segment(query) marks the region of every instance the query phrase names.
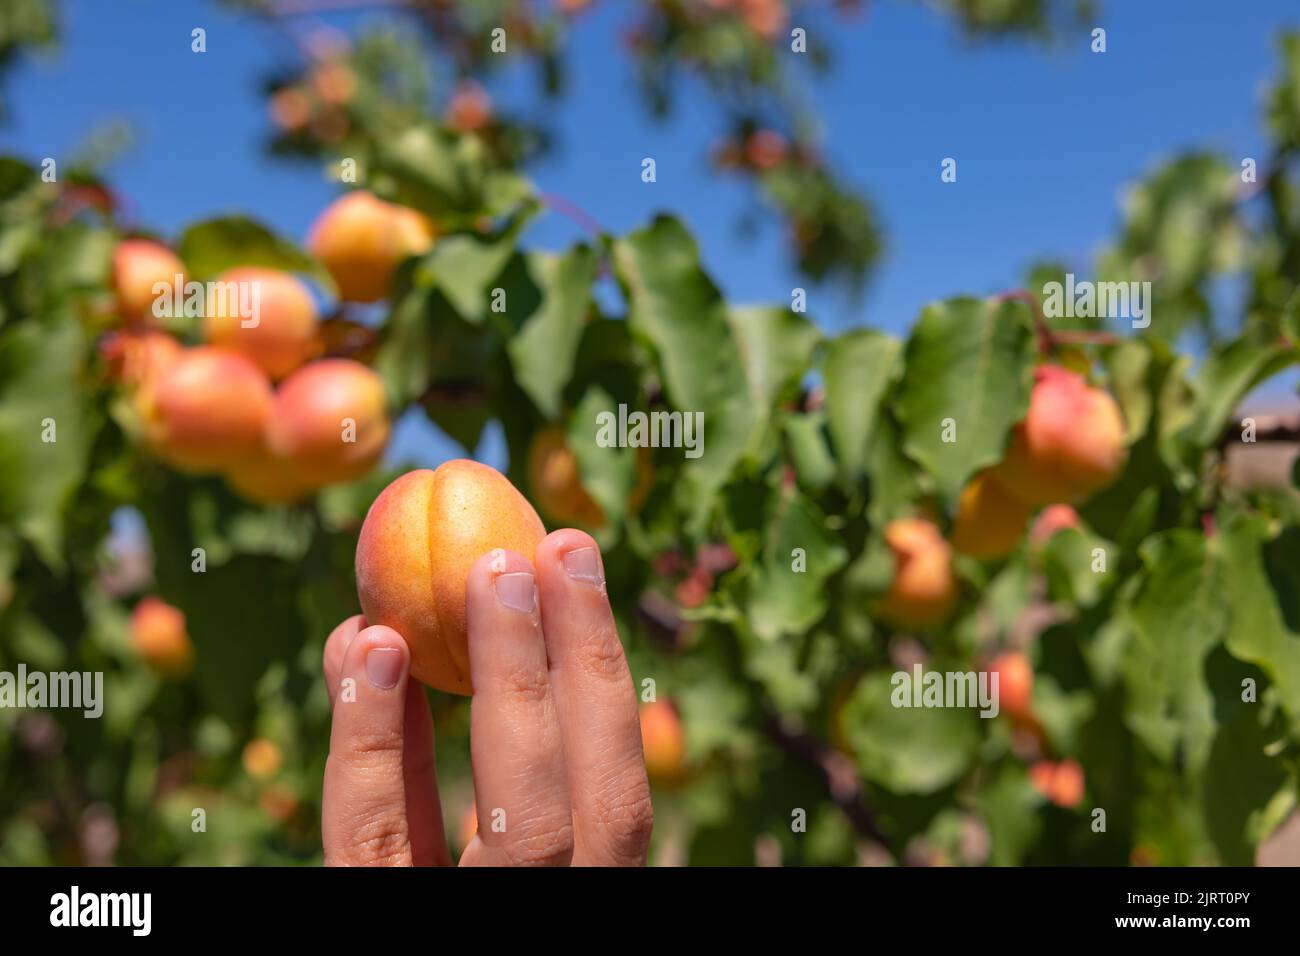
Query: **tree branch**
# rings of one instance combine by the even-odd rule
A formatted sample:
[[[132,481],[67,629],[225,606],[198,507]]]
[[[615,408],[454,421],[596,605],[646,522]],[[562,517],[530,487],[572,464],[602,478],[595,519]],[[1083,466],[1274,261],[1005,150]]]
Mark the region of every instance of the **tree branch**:
[[[776,715],[768,714],[763,719],[763,731],[772,742],[789,756],[809,766],[821,774],[831,799],[843,811],[859,834],[888,848],[888,841],[878,826],[874,812],[867,799],[857,775],[856,768],[850,758],[828,746],[807,732],[789,728]]]

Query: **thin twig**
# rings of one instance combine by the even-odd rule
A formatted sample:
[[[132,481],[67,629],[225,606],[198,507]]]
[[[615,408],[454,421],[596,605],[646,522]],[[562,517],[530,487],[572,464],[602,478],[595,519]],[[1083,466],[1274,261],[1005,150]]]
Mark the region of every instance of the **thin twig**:
[[[545,192],[540,192],[539,197],[545,205],[568,218],[597,238],[604,234],[605,230],[598,221],[580,206],[564,197],[553,193]]]

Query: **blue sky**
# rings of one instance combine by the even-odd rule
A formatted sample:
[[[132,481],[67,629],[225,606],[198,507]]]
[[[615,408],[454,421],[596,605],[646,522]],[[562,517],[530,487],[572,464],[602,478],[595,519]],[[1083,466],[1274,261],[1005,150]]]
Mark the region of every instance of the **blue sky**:
[[[838,170],[873,198],[886,230],[887,252],[864,296],[854,300],[832,288],[810,287],[809,310],[828,331],[866,324],[903,332],[926,302],[958,293],[988,294],[1017,284],[1026,264],[1045,256],[1059,257],[1083,270],[1117,225],[1123,188],[1178,149],[1204,145],[1231,157],[1262,156],[1261,94],[1276,67],[1275,37],[1281,26],[1300,26],[1295,0],[1101,2],[1109,50],[1093,55],[1086,29],[1051,46],[1017,40],[970,44],[950,19],[919,2],[877,0],[850,24],[824,12],[807,19],[807,28],[828,38],[836,68],[809,87],[809,101],[822,117],[825,150]],[[139,223],[172,235],[193,219],[233,212],[250,213],[297,240],[336,191],[316,166],[269,159],[261,150],[270,128],[257,83],[267,70],[297,55],[284,35],[255,18],[237,16],[207,0],[64,0],[64,41],[54,54],[22,63],[7,80],[12,120],[0,129],[0,149],[33,157],[68,155],[94,126],[123,118],[137,129],[136,148],[108,171]],[[559,149],[529,171],[542,188],[578,203],[611,231],[625,232],[663,208],[684,217],[700,240],[705,265],[733,301],[785,301],[801,280],[791,268],[778,227],[770,221],[752,238],[738,235],[735,223],[752,198],[743,184],[709,175],[707,153],[722,124],[700,89],[686,82],[671,120],[659,124],[641,109],[619,39],[631,4],[604,1],[579,19],[571,36],[569,95],[557,105],[542,104],[525,73],[505,76],[490,89],[503,108],[532,114],[559,131]],[[398,455],[432,464],[455,451],[418,424],[406,423],[395,447]],[[533,229],[530,242],[559,248],[581,237],[577,226],[554,214]],[[376,19],[374,13],[327,15],[324,21],[347,28]],[[941,184],[938,164],[947,155],[958,159],[958,183]],[[658,183],[639,182],[641,157],[657,158]],[[190,53],[190,30],[207,28],[208,53]],[[500,443],[490,442],[479,455],[498,459]]]

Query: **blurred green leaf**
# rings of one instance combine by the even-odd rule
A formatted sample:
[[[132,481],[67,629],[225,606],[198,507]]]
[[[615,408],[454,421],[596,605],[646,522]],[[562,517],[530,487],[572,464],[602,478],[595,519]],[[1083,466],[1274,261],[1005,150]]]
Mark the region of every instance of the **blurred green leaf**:
[[[527,256],[527,268],[541,295],[536,307],[523,321],[518,331],[506,345],[518,386],[526,392],[546,418],[554,420],[560,416],[563,390],[572,375],[578,349],[591,309],[591,285],[596,276],[598,264],[595,255],[587,246],[578,245],[561,257],[534,252]]]
[[[928,794],[950,785],[963,774],[974,758],[980,742],[979,719],[973,710],[953,707],[922,708],[894,707],[890,701],[894,690],[889,673],[873,673],[864,678],[853,691],[845,710],[846,732],[861,771],[866,778],[898,794]]]
[[[825,404],[831,438],[842,476],[849,481],[854,480],[864,469],[870,442],[883,398],[901,371],[902,342],[877,330],[863,329],[847,333],[829,342],[823,368],[826,395]]]
[[[905,364],[897,401],[897,413],[904,432],[904,452],[931,472],[940,493],[952,498],[975,472],[1001,459],[1009,429],[1025,415],[1029,398],[1035,347],[1024,304],[1011,300],[999,302],[960,298],[926,306],[906,345]],[[947,421],[953,422],[955,440],[944,441]]]
[[[190,226],[183,232],[177,244],[178,252],[188,271],[188,278],[199,281],[207,281],[233,267],[254,265],[306,274],[331,291],[335,288],[332,279],[322,265],[291,243],[278,237],[259,222],[243,216],[232,216],[204,221]]]

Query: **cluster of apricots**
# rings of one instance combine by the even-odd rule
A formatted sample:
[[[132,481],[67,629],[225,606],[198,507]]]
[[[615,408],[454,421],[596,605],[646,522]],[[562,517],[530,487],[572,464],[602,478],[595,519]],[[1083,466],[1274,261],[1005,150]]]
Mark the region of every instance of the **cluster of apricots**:
[[[1003,461],[975,476],[961,494],[950,538],[946,538],[936,524],[924,518],[900,518],[885,527],[884,538],[895,557],[895,576],[881,604],[881,614],[897,628],[927,630],[946,623],[958,603],[959,586],[952,564],[954,550],[985,561],[1004,557],[1017,547],[1035,510],[1043,509],[1030,538],[1041,539],[1062,528],[1079,525],[1073,507],[1112,483],[1121,474],[1126,458],[1124,422],[1116,402],[1107,392],[1089,385],[1080,374],[1052,364],[1037,367],[1027,417],[1014,428]]]
[[[269,109],[273,121],[286,132],[296,134],[304,133],[323,143],[332,144],[340,142],[348,133],[350,126],[348,107],[355,93],[357,84],[355,73],[338,54],[322,58],[301,82],[281,87],[270,96]]]
[[[1034,674],[1031,662],[1022,650],[1006,650],[987,663],[987,671],[998,675],[999,713],[1008,719],[1033,742],[1029,745],[1034,752],[1039,750],[1044,738],[1042,727],[1034,712],[1033,705]],[[1051,802],[1069,810],[1082,803],[1084,792],[1084,773],[1078,761],[1071,758],[1055,761],[1039,757],[1029,767],[1029,782]]]
[[[139,422],[141,439],[154,456],[178,470],[195,474],[221,474],[235,492],[255,503],[287,503],[302,499],[325,485],[353,480],[366,474],[383,454],[392,428],[381,379],[368,367],[351,359],[322,357],[319,310],[310,289],[297,276],[282,270],[253,265],[230,268],[205,286],[201,345],[187,347],[153,322],[157,288],[184,284],[185,266],[170,249],[150,239],[125,239],[116,247],[111,272],[122,327],[105,345],[112,375],[126,387]],[[337,200],[320,216],[309,238],[310,249],[330,273],[341,301],[372,302],[387,296],[395,270],[405,258],[427,251],[433,243],[433,228],[422,215],[359,190]]]

